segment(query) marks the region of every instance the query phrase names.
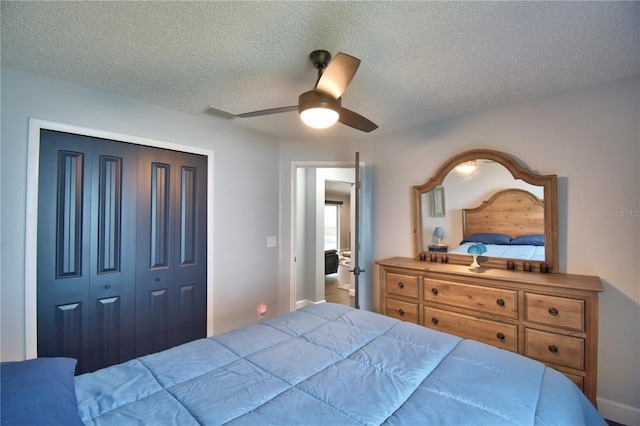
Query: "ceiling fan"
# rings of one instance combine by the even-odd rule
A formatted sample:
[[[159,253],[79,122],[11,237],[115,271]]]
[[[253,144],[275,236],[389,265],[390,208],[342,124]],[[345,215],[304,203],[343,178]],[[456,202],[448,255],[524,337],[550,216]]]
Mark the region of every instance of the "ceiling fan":
[[[329,127],[338,122],[365,132],[370,132],[378,128],[376,124],[359,114],[341,106],[343,93],[355,75],[361,61],[355,57],[339,52],[331,61],[331,54],[324,50],[315,50],[309,55],[309,59],[318,72],[318,77],[314,89],[304,93],[299,96],[297,105],[273,108],[234,115],[209,107],[203,112],[218,116],[247,118],[293,111],[297,110],[303,122],[311,127],[320,129]]]

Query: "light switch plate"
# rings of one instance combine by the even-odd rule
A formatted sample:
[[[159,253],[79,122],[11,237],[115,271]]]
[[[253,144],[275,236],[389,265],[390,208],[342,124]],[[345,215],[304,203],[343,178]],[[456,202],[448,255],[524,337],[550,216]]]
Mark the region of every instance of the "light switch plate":
[[[268,236],[267,239],[267,248],[277,247],[277,240],[276,236]]]

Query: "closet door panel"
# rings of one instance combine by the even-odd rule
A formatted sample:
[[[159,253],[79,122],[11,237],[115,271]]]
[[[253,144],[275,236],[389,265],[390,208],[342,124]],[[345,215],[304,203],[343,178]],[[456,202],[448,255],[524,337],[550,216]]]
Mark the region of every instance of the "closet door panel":
[[[136,343],[135,356],[141,356],[171,347],[170,331],[173,327],[174,287],[175,266],[171,259],[175,256],[175,249],[171,242],[175,237],[172,223],[175,219],[175,192],[172,188],[172,180],[175,170],[172,165],[174,152],[144,147],[138,147],[138,210],[136,286],[137,301],[136,310]]]
[[[95,139],[92,160],[91,246],[90,311],[90,367],[92,371],[112,364],[126,361],[134,357],[135,285],[135,248],[137,189],[137,146],[135,145],[99,139]]]
[[[90,262],[89,248],[90,238],[90,162],[92,145],[80,138],[56,132],[41,131],[40,157],[46,160],[40,162],[39,173],[38,227],[37,277],[38,282],[37,293],[38,356],[45,357],[63,356],[79,359],[76,371],[84,371],[87,367],[87,359],[81,355],[89,348],[88,337]]]
[[[206,157],[190,154],[180,154],[175,157],[180,172],[176,179],[177,197],[179,201],[176,224],[176,233],[178,237],[174,243],[176,256],[175,263],[176,320],[173,337],[173,343],[177,345],[206,335],[206,236],[207,232],[206,225],[207,161]]]

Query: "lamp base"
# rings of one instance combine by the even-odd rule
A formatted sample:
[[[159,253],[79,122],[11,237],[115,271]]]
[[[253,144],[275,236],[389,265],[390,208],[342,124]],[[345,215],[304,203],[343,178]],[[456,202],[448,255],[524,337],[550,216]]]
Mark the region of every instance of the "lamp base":
[[[469,266],[474,267],[480,267],[480,265],[477,261],[477,257],[478,257],[477,255],[473,255],[473,261],[471,265]]]

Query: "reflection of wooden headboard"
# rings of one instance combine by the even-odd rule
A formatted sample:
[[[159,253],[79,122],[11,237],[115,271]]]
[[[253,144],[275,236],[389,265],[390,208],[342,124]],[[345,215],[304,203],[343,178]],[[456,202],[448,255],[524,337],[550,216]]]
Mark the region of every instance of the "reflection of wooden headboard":
[[[501,233],[512,237],[530,234],[544,234],[544,201],[527,191],[519,189],[507,189],[495,193],[489,200],[483,201],[481,205],[475,208],[462,209],[463,223],[463,236],[466,237],[472,234],[480,232]]]

